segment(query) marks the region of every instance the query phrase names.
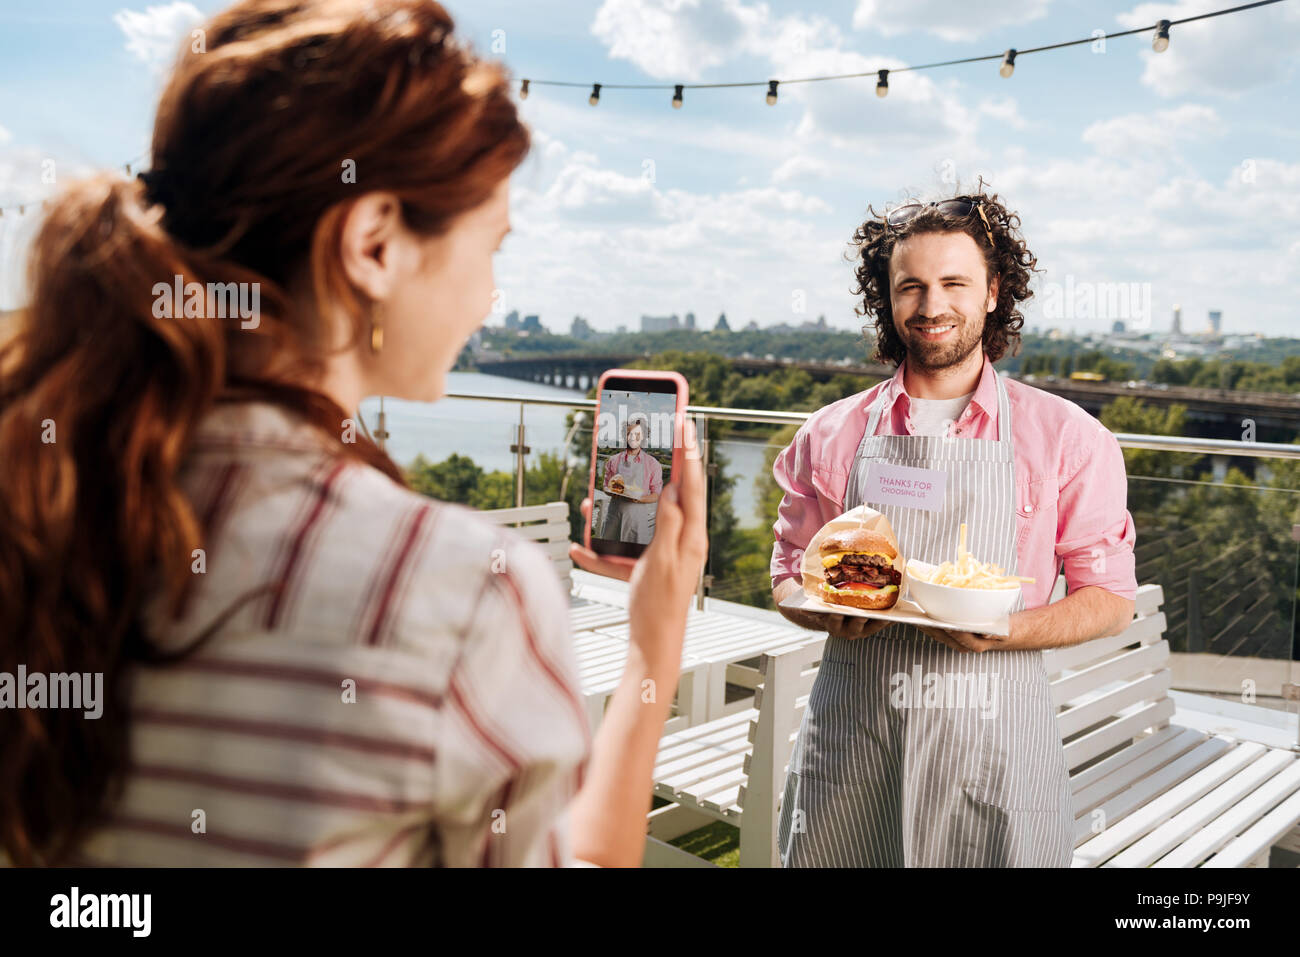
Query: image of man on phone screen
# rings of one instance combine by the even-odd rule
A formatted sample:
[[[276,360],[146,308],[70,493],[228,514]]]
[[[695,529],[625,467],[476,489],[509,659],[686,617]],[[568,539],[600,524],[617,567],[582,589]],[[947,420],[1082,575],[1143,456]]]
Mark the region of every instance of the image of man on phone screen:
[[[645,417],[637,415],[628,419],[625,428],[626,449],[609,456],[604,465],[602,489],[610,496],[604,524],[604,537],[630,543],[648,544],[653,534],[654,511],[663,487],[663,468],[657,458],[644,448],[649,430]]]

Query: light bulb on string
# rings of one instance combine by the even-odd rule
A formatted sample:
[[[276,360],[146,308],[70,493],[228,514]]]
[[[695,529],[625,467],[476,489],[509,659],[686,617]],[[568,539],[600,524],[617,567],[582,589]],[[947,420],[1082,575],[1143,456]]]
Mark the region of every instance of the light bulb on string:
[[[675,91],[672,100],[672,105],[674,109],[679,109],[682,107],[683,99],[683,85],[675,85]]]
[[[778,80],[769,80],[769,87],[765,98],[767,105],[776,105],[778,98],[777,90],[778,86]]]
[[[529,93],[529,79],[523,79],[521,83],[519,94],[519,98],[522,100],[527,100]]]
[[[1169,37],[1170,21],[1167,19],[1162,19],[1158,21],[1156,31],[1152,43],[1153,50],[1156,52],[1164,52],[1169,47]]]
[[[1015,60],[1017,52],[1015,48],[1011,48],[1006,51],[999,70],[1001,76],[1005,78],[1011,77],[1014,71]]]
[[[599,101],[601,84],[595,83],[589,98],[589,102],[593,107],[597,105]]]
[[[878,97],[885,97],[888,93],[888,76],[889,70],[885,69],[878,70],[878,81],[876,87],[876,93]]]

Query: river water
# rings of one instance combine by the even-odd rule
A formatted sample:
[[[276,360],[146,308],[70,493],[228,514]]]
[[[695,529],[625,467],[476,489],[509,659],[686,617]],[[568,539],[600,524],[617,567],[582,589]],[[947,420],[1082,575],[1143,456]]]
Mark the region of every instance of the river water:
[[[436,463],[455,453],[468,457],[485,470],[515,470],[515,456],[510,450],[521,407],[515,403],[449,398],[434,403],[423,403],[394,399],[384,399],[389,456],[406,466],[419,454]],[[758,527],[754,481],[765,466],[763,442],[724,439],[714,446],[729,459],[728,473],[737,479],[733,494],[733,505],[740,527]],[[450,372],[447,384],[448,392],[570,399],[586,397],[582,391],[475,372]],[[563,452],[567,408],[528,405],[523,412],[530,465],[541,452]],[[362,403],[362,416],[372,432],[376,426],[379,403],[377,398]]]

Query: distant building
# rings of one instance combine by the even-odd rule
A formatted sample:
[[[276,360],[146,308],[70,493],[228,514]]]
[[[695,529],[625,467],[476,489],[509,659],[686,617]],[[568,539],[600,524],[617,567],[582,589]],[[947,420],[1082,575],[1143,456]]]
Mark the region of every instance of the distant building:
[[[692,331],[696,329],[696,320],[694,312],[688,312],[685,317],[685,323],[684,328]]]
[[[520,322],[517,310],[513,310],[505,316],[504,325],[505,329],[510,330],[518,330],[520,327]]]
[[[616,334],[627,334],[628,328],[626,324],[621,324],[616,327]]]
[[[759,331],[759,326],[755,320],[751,319],[744,328],[744,331]]]
[[[1171,329],[1171,334],[1177,336],[1182,334],[1181,308],[1178,304],[1173,307],[1173,319]]]
[[[720,314],[714,329],[714,331],[728,332],[732,331],[726,317],[725,312]]]
[[[1112,324],[1112,333],[1124,333],[1126,329],[1125,324],[1123,320],[1115,320]]]
[[[523,321],[520,328],[523,331],[531,333],[539,333],[545,331],[542,326],[538,315],[529,315],[524,317]]]
[[[583,340],[587,340],[595,337],[595,331],[585,319],[579,316],[575,316],[571,323],[569,334],[572,338]]]
[[[1211,331],[1216,335],[1221,333],[1222,312],[1218,310],[1210,310],[1208,313],[1208,320]]]
[[[642,315],[640,320],[642,333],[677,330],[682,327],[677,313],[670,316],[660,317]]]

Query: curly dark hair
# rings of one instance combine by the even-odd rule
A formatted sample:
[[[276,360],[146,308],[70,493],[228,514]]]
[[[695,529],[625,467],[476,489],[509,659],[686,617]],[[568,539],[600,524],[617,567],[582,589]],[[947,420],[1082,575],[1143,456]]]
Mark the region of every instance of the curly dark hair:
[[[1011,356],[1018,354],[1024,318],[1017,306],[1033,295],[1028,286],[1037,262],[1020,233],[1020,217],[1002,204],[996,194],[985,192],[982,179],[976,191],[945,198],[979,201],[990,225],[994,244],[989,246],[988,232],[977,208],[960,219],[945,215],[931,205],[900,226],[888,226],[883,213],[868,207],[869,217],[854,233],[857,287],[851,291],[863,298],[855,313],[874,318],[876,337],[874,361],[901,364],[907,351],[895,327],[890,300],[889,261],[898,241],[920,234],[938,232],[966,232],[982,250],[989,278],[1001,277],[996,308],[986,319],[981,343],[991,362],[999,360],[1011,347]],[[865,337],[871,326],[865,325],[862,331]]]

